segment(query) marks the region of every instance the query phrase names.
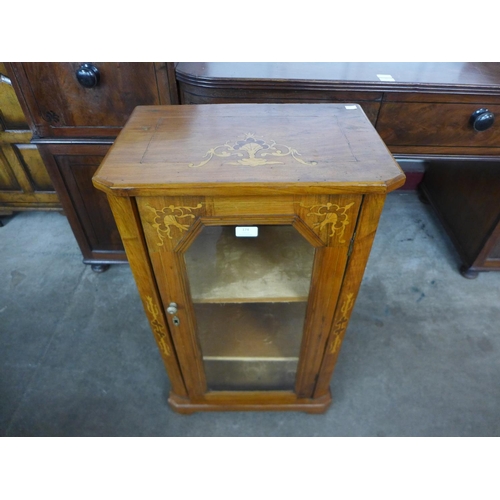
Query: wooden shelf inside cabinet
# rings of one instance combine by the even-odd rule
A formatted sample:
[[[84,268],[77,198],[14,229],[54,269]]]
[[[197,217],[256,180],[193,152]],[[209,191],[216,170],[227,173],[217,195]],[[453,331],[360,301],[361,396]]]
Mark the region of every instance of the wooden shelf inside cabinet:
[[[252,226],[256,231],[257,237],[236,237],[234,226],[210,226],[205,228],[186,253],[186,264],[193,302],[295,302],[306,301],[309,292],[314,254],[314,248],[291,226]]]
[[[306,302],[296,303],[197,304],[195,310],[198,320],[198,328],[202,351],[204,357],[230,359],[237,357],[242,358],[271,358],[275,359],[290,358],[298,358],[306,306]],[[227,324],[231,324],[235,327],[228,330]]]
[[[137,107],[93,178],[94,185],[107,194],[149,321],[173,387],[169,400],[173,409],[182,413],[219,410],[298,410],[313,413],[324,412],[331,401],[329,384],[364,271],[386,194],[404,183],[404,175],[360,107],[352,104],[277,105],[247,104]]]

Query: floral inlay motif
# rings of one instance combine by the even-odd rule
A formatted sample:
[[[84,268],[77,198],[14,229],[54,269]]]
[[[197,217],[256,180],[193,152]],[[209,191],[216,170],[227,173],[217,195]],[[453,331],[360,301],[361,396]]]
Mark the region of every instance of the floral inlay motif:
[[[146,297],[147,301],[147,309],[151,316],[150,323],[158,343],[161,351],[167,356],[171,354],[170,348],[166,341],[166,333],[164,327],[158,319],[159,313],[159,308],[154,302],[151,296]]]
[[[208,150],[201,162],[197,164],[190,163],[189,167],[196,168],[204,166],[215,157],[231,159],[235,161],[228,161],[227,165],[256,166],[261,166],[275,164],[281,164],[285,162],[276,159],[280,157],[290,156],[303,165],[316,165],[317,161],[305,161],[300,158],[300,153],[292,147],[276,143],[273,139],[268,142],[262,139],[257,138],[255,134],[247,133],[242,140],[232,143],[229,141],[222,145],[217,146]]]
[[[156,230],[161,243],[157,243],[158,246],[163,246],[166,237],[172,239],[171,231],[173,227],[177,228],[180,232],[187,231],[190,224],[186,224],[187,221],[196,217],[191,212],[202,207],[201,202],[194,207],[183,207],[171,205],[158,210],[148,205],[147,208],[151,210],[155,215],[154,221],[151,226]]]
[[[342,305],[341,310],[342,315],[340,319],[335,323],[335,328],[334,332],[336,336],[330,344],[330,352],[331,354],[335,353],[338,349],[340,345],[341,341],[341,337],[343,333],[347,327],[348,321],[348,316],[353,306],[354,302],[353,298],[354,294],[352,293],[348,293]]]
[[[331,225],[331,231],[330,236],[333,237],[337,232],[340,243],[345,243],[344,236],[346,226],[350,223],[348,214],[346,213],[349,208],[355,204],[353,202],[345,206],[340,206],[333,203],[329,203],[322,205],[316,205],[309,207],[305,207],[302,203],[301,206],[310,210],[307,216],[317,216],[323,219],[316,223],[312,227],[317,227],[321,230],[326,226]]]

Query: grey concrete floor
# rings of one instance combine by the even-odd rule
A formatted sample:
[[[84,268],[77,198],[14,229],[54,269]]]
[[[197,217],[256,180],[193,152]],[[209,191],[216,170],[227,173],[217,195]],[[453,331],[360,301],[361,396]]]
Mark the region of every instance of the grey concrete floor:
[[[326,413],[318,416],[301,413],[200,413],[189,416],[176,415],[167,405],[169,383],[151,333],[128,265],[116,265],[104,274],[96,274],[81,262],[81,255],[65,217],[53,212],[20,213],[4,220],[5,226],[0,229],[0,434],[4,436],[500,436],[500,273],[482,273],[477,280],[467,280],[459,276],[457,255],[430,208],[420,203],[415,193],[396,192],[389,195],[331,386],[334,401]]]

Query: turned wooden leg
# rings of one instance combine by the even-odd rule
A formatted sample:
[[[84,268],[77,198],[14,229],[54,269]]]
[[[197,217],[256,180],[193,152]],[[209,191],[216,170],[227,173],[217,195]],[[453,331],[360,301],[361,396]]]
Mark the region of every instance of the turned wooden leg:
[[[108,270],[110,266],[109,264],[92,264],[91,267],[92,271],[96,272],[97,273],[102,273]]]
[[[471,270],[468,266],[464,265],[463,264],[460,268],[460,273],[464,278],[471,279],[476,279],[478,276],[479,272],[477,271]]]

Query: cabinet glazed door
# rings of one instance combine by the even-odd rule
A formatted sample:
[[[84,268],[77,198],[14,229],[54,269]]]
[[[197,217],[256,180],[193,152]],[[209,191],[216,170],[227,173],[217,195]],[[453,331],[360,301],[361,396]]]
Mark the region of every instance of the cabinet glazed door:
[[[209,390],[294,390],[312,273],[315,249],[292,225],[270,225],[260,224],[248,226],[221,225],[205,226],[184,254],[189,287],[197,325],[197,333]]]
[[[138,206],[152,263],[183,375],[191,399],[202,401],[206,394],[224,391],[289,391],[303,398],[312,397],[343,278],[350,242],[353,235],[362,197],[353,195],[335,196],[260,198],[249,197],[244,199],[191,197],[177,198],[138,198]]]

